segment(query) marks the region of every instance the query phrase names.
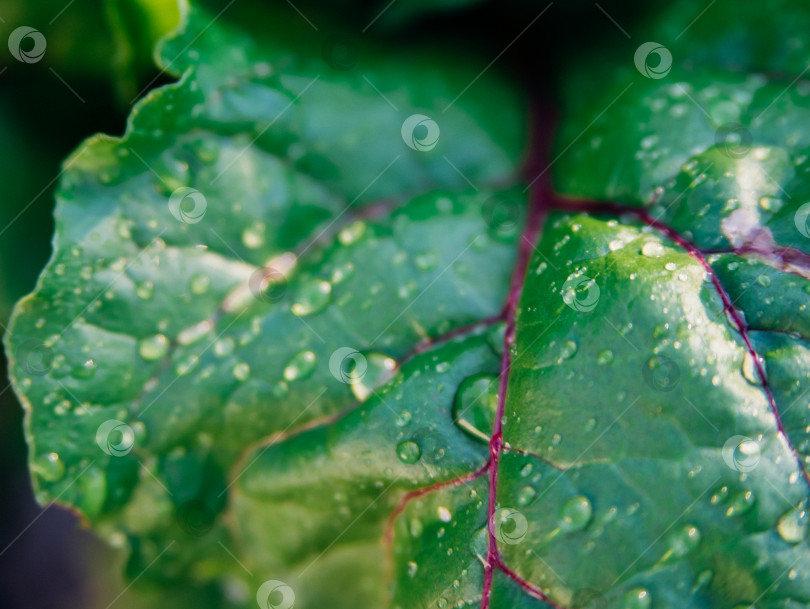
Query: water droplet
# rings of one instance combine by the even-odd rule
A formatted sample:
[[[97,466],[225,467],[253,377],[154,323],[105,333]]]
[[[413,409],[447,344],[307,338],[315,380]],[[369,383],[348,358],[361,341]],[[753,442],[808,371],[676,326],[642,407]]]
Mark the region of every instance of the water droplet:
[[[355,397],[361,402],[366,400],[376,388],[387,382],[391,377],[396,367],[396,361],[389,357],[381,353],[375,352],[363,353],[367,365],[365,371],[361,377],[355,379],[350,385],[351,390]]]
[[[413,561],[409,561],[407,564],[407,573],[410,578],[414,578],[417,573],[418,569],[418,565],[417,563]]]
[[[614,355],[612,351],[608,349],[600,352],[597,357],[597,363],[600,365],[608,365],[612,363],[614,359]]]
[[[115,223],[115,227],[117,235],[123,240],[127,240],[131,239],[130,222],[120,217]]]
[[[232,373],[234,377],[238,380],[243,381],[247,380],[250,374],[250,365],[244,362],[241,362],[234,365],[232,369]],[[286,375],[286,368],[285,373]]]
[[[147,280],[136,282],[135,287],[135,292],[138,298],[144,300],[148,300],[152,298],[154,293],[154,282]]]
[[[656,241],[648,241],[642,246],[641,253],[645,256],[658,258],[664,255],[666,251],[663,245]]]
[[[762,196],[759,200],[759,205],[763,210],[768,211],[774,213],[778,212],[784,205],[784,201],[778,197],[772,196]]]
[[[308,377],[314,371],[317,359],[315,353],[308,350],[304,350],[293,355],[287,363],[283,371],[284,379],[288,381],[300,380]]]
[[[397,455],[400,461],[406,464],[412,464],[417,462],[421,456],[421,449],[419,445],[412,440],[406,440],[398,444],[396,449]]]
[[[193,274],[190,280],[190,290],[192,294],[201,295],[207,292],[211,284],[211,279],[208,275],[201,273]]]
[[[178,334],[176,339],[179,344],[186,346],[198,341],[211,331],[212,327],[212,322],[208,320],[204,320],[183,330]]]
[[[340,230],[338,234],[338,239],[342,245],[346,246],[354,243],[360,239],[364,234],[366,230],[366,224],[361,221],[355,221]]]
[[[785,541],[792,544],[796,544],[804,540],[808,532],[808,516],[805,509],[792,509],[781,517],[777,525],[777,530],[781,538]]]
[[[145,360],[150,361],[158,360],[166,355],[169,347],[169,341],[165,335],[158,334],[153,336],[142,339],[139,343],[138,350],[139,355]]]
[[[437,512],[439,519],[443,522],[450,522],[452,517],[451,513],[448,508],[444,507],[445,506],[441,506],[437,508]]]
[[[493,428],[497,410],[499,382],[496,376],[489,374],[478,374],[467,377],[460,383],[454,398],[452,411],[454,422],[463,430],[475,438],[488,442],[490,434]]]
[[[202,162],[206,164],[210,164],[216,161],[220,152],[219,144],[215,141],[208,139],[201,139],[195,144],[194,148],[197,158]]]
[[[573,358],[576,353],[578,348],[577,343],[571,340],[569,340],[562,343],[558,359],[558,363]]]
[[[584,496],[581,495],[572,497],[565,501],[560,510],[560,528],[565,531],[578,531],[584,529],[588,524],[592,517],[592,505],[589,499]]]
[[[411,413],[404,410],[397,414],[395,420],[395,424],[399,427],[404,427],[410,424],[412,417]]]
[[[438,263],[438,254],[433,250],[428,250],[428,251],[417,254],[414,259],[414,264],[419,270],[427,272],[435,268]]]
[[[250,249],[256,249],[260,247],[264,244],[266,227],[264,223],[260,221],[255,221],[243,230],[241,237],[243,245]]]
[[[628,591],[623,598],[623,609],[650,609],[651,605],[651,600],[649,592],[645,589],[641,588],[635,588]]]
[[[199,363],[199,359],[197,355],[191,354],[178,361],[175,367],[175,373],[179,376],[183,376],[188,373],[196,367]]]
[[[537,496],[537,490],[530,486],[525,486],[520,489],[517,494],[517,502],[520,507],[524,507],[530,504]]]
[[[698,529],[690,524],[672,532],[668,538],[668,544],[669,548],[664,558],[680,558],[688,554],[697,548],[701,540],[701,535]]]
[[[55,451],[47,454],[39,456],[35,461],[32,466],[37,475],[44,480],[51,482],[59,480],[65,475],[65,466],[59,455]]]
[[[755,362],[754,357],[750,352],[746,352],[743,359],[742,368],[742,374],[747,381],[753,385],[762,385],[762,380],[759,375]]]
[[[233,352],[234,348],[234,341],[230,337],[226,337],[216,341],[214,345],[214,353],[217,357],[221,358],[225,357],[229,355]]]
[[[763,287],[769,287],[771,283],[771,279],[768,275],[763,273],[763,274],[758,275],[757,279],[757,283]]]
[[[750,510],[754,505],[755,501],[755,497],[753,492],[749,490],[740,492],[731,497],[726,512],[726,516],[732,516],[744,514]]]
[[[330,301],[332,287],[330,283],[322,280],[312,280],[303,284],[299,289],[297,294],[295,303],[291,305],[291,310],[294,314],[302,317],[315,314],[321,311],[327,306]]]

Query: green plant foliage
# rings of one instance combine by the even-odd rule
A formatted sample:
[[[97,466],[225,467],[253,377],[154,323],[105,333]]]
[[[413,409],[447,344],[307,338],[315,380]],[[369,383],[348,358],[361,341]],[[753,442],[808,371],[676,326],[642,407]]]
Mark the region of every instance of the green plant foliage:
[[[135,106],[124,137],[91,137],[67,160],[57,195],[55,249],[34,293],[18,303],[6,341],[14,387],[25,406],[31,468],[40,502],[57,501],[75,508],[105,538],[129,551],[128,574],[165,585],[211,585],[221,607],[295,607],[685,609],[797,609],[810,605],[808,529],[810,333],[808,123],[810,88],[794,82],[810,55],[801,33],[810,15],[799,3],[781,2],[791,31],[759,38],[744,28],[759,17],[722,0],[691,28],[700,3],[682,2],[640,22],[655,44],[618,46],[596,62],[573,56],[561,60],[560,129],[548,168],[527,167],[529,112],[517,85],[435,46],[388,45],[322,32],[307,24],[260,32],[257,23],[186,6],[180,27],[159,44],[160,63],[178,82],[153,90]]]

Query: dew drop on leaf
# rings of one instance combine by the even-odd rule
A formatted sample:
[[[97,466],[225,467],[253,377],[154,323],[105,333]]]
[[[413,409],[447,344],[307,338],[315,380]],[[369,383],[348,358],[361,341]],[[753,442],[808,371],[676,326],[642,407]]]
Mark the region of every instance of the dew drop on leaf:
[[[433,250],[429,250],[416,255],[414,259],[414,263],[417,269],[426,272],[436,268],[438,261],[438,254]]]
[[[211,284],[211,280],[209,276],[203,273],[193,274],[190,280],[190,292],[195,295],[201,295],[207,292]]]
[[[410,424],[412,417],[411,413],[408,411],[402,411],[398,413],[395,419],[395,424],[399,427],[404,427]]]
[[[665,559],[674,558],[680,558],[692,552],[700,543],[701,539],[701,535],[698,529],[692,525],[687,525],[672,532],[668,537],[668,549],[664,556]]]
[[[250,249],[256,249],[260,247],[264,244],[266,227],[264,223],[256,220],[243,230],[241,237],[243,245]]]
[[[214,353],[217,357],[221,358],[225,357],[229,355],[233,352],[234,348],[234,340],[228,337],[226,337],[216,341],[214,345]]]
[[[400,461],[406,464],[412,464],[417,462],[421,456],[421,448],[414,440],[406,440],[398,444],[396,448],[397,455]]]
[[[755,497],[753,491],[747,490],[749,491],[741,491],[730,498],[726,512],[726,516],[732,516],[744,514],[752,508],[755,502]]]
[[[149,300],[153,297],[154,291],[154,284],[152,281],[144,280],[145,281],[140,281],[135,284],[135,290],[137,297],[143,300]]]
[[[165,356],[168,350],[169,345],[169,341],[165,335],[158,334],[153,336],[142,339],[139,343],[138,348],[138,353],[144,360],[149,361],[157,360]]]
[[[530,486],[525,486],[518,491],[517,496],[517,503],[520,507],[524,507],[530,504],[537,496],[537,490]]]
[[[290,381],[301,380],[308,377],[314,370],[317,358],[314,352],[307,350],[303,350],[292,356],[285,366],[283,374],[285,380]]]
[[[455,424],[468,434],[477,439],[488,442],[490,433],[493,428],[498,404],[498,380],[496,376],[491,374],[477,374],[465,378],[459,386],[454,397],[452,412]]]
[[[247,380],[250,374],[250,365],[244,362],[239,362],[233,366],[232,371],[233,376],[238,380],[243,381]]]
[[[354,243],[360,239],[364,234],[366,230],[366,224],[361,221],[356,221],[341,229],[338,235],[338,239],[342,245],[346,246]]]
[[[657,258],[663,256],[666,251],[662,244],[656,241],[647,241],[642,247],[641,251],[642,255],[649,257],[653,257]]]
[[[597,363],[601,365],[608,365],[612,363],[614,359],[614,355],[611,350],[607,349],[600,352],[597,357]]]
[[[367,364],[365,370],[361,376],[352,379],[351,390],[355,397],[361,402],[366,400],[376,388],[388,381],[396,368],[396,361],[384,354],[376,352],[372,352],[363,354]]]
[[[760,197],[759,201],[759,205],[763,210],[768,211],[774,213],[778,212],[783,206],[784,202],[781,198],[773,196],[768,195]]]
[[[563,342],[559,354],[558,363],[570,359],[574,357],[576,353],[578,348],[577,343],[571,340]]]
[[[587,497],[581,495],[572,497],[565,501],[560,510],[560,528],[564,531],[570,532],[582,530],[587,526],[591,519],[593,514],[591,502]]]
[[[785,541],[791,544],[796,544],[802,541],[807,537],[808,529],[808,515],[806,509],[792,509],[783,515],[780,519],[777,525],[777,530],[781,538]]]
[[[306,316],[313,315],[323,310],[330,302],[332,286],[329,282],[318,280],[310,280],[302,285],[298,291],[295,301],[291,306],[291,310],[295,315],[302,316]]]
[[[650,609],[651,605],[651,598],[649,593],[646,589],[640,588],[635,588],[628,591],[623,598],[623,609]]]
[[[442,522],[450,522],[452,517],[451,513],[448,508],[444,507],[445,506],[441,506],[437,508],[437,514],[439,518]]]

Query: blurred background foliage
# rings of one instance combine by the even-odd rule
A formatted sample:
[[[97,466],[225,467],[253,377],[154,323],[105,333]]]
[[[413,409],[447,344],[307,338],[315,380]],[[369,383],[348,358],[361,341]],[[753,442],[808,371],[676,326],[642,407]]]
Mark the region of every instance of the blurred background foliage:
[[[59,178],[62,160],[86,138],[98,131],[120,136],[133,103],[147,91],[170,81],[157,68],[153,56],[154,43],[180,21],[177,0],[3,0],[0,4],[0,250],[0,333],[4,330],[14,302],[33,289],[37,276],[49,257],[53,223],[53,193]],[[27,609],[39,608],[130,609],[168,604],[175,607],[206,607],[206,590],[152,590],[142,582],[130,588],[123,575],[125,558],[104,545],[69,512],[59,507],[39,507],[33,499],[22,429],[22,410],[8,385],[5,356],[0,353],[0,498],[0,606]],[[294,4],[272,0],[288,10],[285,18],[294,21],[308,15],[324,26],[324,37],[335,32],[360,32],[373,20],[375,38],[393,44],[440,38],[457,46],[458,60],[483,67],[498,55],[498,68],[523,82],[528,97],[547,99],[547,82],[555,80],[555,67],[604,43],[630,46],[591,4],[583,17],[584,0],[557,2],[556,18],[538,22],[529,36],[516,37],[548,2],[479,0],[298,0]],[[43,61],[28,64],[15,60],[5,44],[12,30],[24,25],[38,29],[48,41]],[[208,10],[256,13],[255,26],[268,34],[284,30],[284,23],[261,21],[261,2],[210,0]],[[636,3],[606,0],[600,4],[622,23],[637,21],[641,10]]]

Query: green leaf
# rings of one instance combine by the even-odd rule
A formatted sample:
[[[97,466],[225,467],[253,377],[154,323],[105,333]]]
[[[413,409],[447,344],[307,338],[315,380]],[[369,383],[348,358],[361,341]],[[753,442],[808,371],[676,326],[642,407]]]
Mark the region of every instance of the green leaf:
[[[525,194],[503,189],[516,183],[517,165],[524,143],[522,107],[514,93],[495,77],[485,77],[484,88],[456,98],[476,72],[452,69],[435,51],[388,53],[369,45],[355,71],[338,70],[321,54],[322,36],[289,28],[282,33],[290,40],[251,38],[244,30],[192,8],[182,30],[162,45],[163,64],[181,77],[178,83],[154,91],[136,106],[124,138],[92,137],[67,160],[57,197],[55,251],[34,293],[19,304],[6,341],[15,387],[26,407],[31,466],[40,502],[56,500],[76,508],[113,542],[132,550],[129,570],[134,576],[160,555],[160,579],[245,573],[221,548],[236,543],[224,520],[241,453],[253,443],[287,434],[363,402],[393,374],[395,363],[416,345],[499,313],[514,262]],[[417,125],[403,137],[403,123],[417,113],[437,118],[439,142],[427,141]],[[499,90],[498,117],[487,94]],[[491,361],[480,364],[497,372],[497,359],[486,346]],[[355,379],[350,365],[359,362],[365,367]]]
[[[531,198],[518,177],[528,128],[520,94],[500,77],[451,59],[447,49],[385,45],[329,37],[281,7],[261,21],[189,8],[182,27],[160,45],[162,65],[180,80],[152,92],[136,106],[124,138],[93,137],[68,160],[58,194],[56,246],[35,293],[19,303],[6,341],[15,389],[26,405],[32,471],[41,501],[57,500],[78,509],[106,538],[130,549],[129,574],[170,584],[217,582],[222,606],[283,605],[302,607],[683,609],[794,609],[810,604],[808,524],[810,358],[807,141],[807,88],[798,79],[810,54],[801,36],[809,13],[794,2],[781,2],[787,28],[780,36],[769,14],[761,36],[751,32],[759,13],[721,0],[709,8],[688,0],[637,21],[638,37],[604,50],[599,62],[562,58],[561,121],[553,161],[530,176]],[[668,69],[638,60],[639,49],[664,48],[674,59]],[[544,184],[549,171],[557,194]]]

